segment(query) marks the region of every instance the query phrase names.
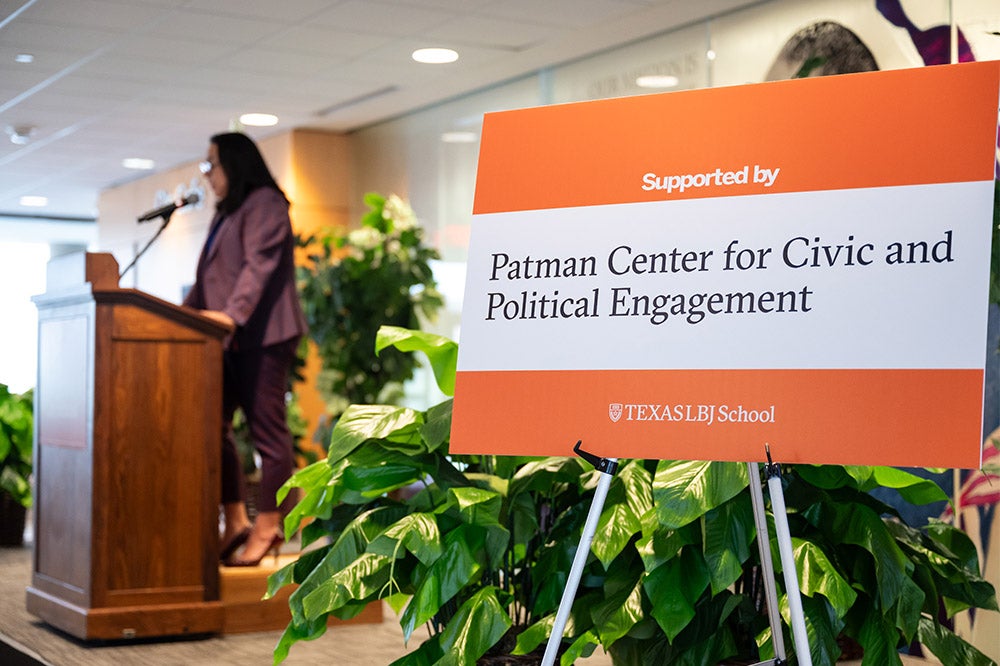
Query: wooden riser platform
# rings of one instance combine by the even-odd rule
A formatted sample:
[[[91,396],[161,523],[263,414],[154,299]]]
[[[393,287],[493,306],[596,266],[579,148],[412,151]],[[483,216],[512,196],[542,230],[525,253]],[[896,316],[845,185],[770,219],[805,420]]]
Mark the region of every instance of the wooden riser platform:
[[[270,574],[295,561],[297,554],[279,556],[276,562],[272,557],[265,558],[260,566],[240,568],[236,567],[220,567],[220,597],[223,607],[223,634],[284,630],[291,618],[287,600],[295,586],[286,586],[273,598],[266,600],[262,599],[267,590],[267,579]],[[330,626],[341,624],[373,624],[383,622],[382,603],[372,603],[355,618],[346,621],[331,619]]]

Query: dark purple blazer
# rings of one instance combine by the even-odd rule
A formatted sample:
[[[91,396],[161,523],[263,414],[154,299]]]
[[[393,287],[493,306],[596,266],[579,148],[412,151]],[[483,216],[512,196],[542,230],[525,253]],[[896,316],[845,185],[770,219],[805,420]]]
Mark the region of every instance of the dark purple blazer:
[[[286,201],[279,192],[272,188],[264,187],[253,191],[236,211],[220,220],[217,215],[211,226],[220,225],[209,248],[204,246],[198,263],[195,283],[184,300],[184,305],[196,308],[223,311],[233,319],[237,327],[228,344],[230,350],[256,349],[299,337],[307,331],[306,321],[299,301],[295,285],[294,242]]]

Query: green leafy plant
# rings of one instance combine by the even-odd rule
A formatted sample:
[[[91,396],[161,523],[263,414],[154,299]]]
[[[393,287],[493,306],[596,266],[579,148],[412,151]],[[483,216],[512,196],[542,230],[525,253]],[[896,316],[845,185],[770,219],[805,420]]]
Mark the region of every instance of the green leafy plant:
[[[12,394],[6,384],[0,384],[0,493],[6,494],[25,507],[30,507],[32,503],[30,476],[32,472],[33,427],[33,392],[29,390],[22,394]]]
[[[307,261],[297,269],[298,290],[309,327],[309,336],[315,343],[323,365],[317,387],[327,401],[330,416],[336,418],[348,405],[391,401],[391,392],[399,393],[403,382],[412,377],[416,362],[412,354],[392,349],[378,356],[374,351],[376,333],[382,324],[419,329],[421,315],[431,321],[444,302],[436,288],[430,262],[439,258],[437,251],[425,244],[422,229],[409,205],[397,196],[369,193],[363,198],[370,211],[363,216],[359,227],[350,231],[331,230],[318,237],[298,238],[298,244],[308,250]]]
[[[301,527],[304,544],[317,546],[270,578],[269,595],[291,582],[299,585],[290,597],[291,621],[275,649],[275,662],[283,661],[296,641],[315,639],[324,633],[328,617],[350,618],[371,602],[386,600],[398,614],[407,641],[419,625],[428,626],[430,638],[394,666],[484,664],[510,654],[540,654],[549,635],[600,474],[576,458],[527,458],[448,455],[451,400],[424,411],[381,405],[352,405],[333,430],[328,458],[298,472],[281,491],[299,487],[303,497],[284,523],[289,535]],[[702,664],[770,658],[774,652],[767,620],[746,465],[722,462],[625,460],[613,478],[561,646],[560,663],[565,666],[603,646],[618,665]],[[782,479],[813,664],[833,664],[849,645],[863,649],[865,666],[901,663],[898,651],[917,641],[949,663],[984,665],[991,661],[949,629],[943,619],[966,607],[996,609],[995,591],[980,577],[975,549],[965,534],[942,522],[914,528],[867,492],[876,487],[894,488],[906,502],[924,503],[946,499],[936,484],[894,468],[796,465],[785,469]],[[452,394],[457,346],[441,337],[395,328],[383,328],[376,346],[425,350],[444,393]],[[782,593],[779,608],[788,623],[787,600]]]

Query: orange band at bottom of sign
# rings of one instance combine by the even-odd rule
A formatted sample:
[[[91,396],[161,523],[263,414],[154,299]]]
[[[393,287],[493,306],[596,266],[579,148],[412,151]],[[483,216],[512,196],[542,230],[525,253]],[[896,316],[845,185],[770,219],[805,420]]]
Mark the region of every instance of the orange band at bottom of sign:
[[[984,371],[972,370],[674,370],[460,371],[457,376],[450,452],[540,456],[568,456],[579,439],[584,449],[603,457],[696,460],[763,461],[766,443],[775,462],[829,464],[978,468],[980,463]]]

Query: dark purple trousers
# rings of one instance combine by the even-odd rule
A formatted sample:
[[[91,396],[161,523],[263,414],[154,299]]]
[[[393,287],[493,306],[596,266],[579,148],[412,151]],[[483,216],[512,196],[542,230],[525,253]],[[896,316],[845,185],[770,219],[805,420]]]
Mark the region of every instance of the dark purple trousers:
[[[242,408],[253,444],[261,458],[261,491],[257,507],[259,513],[278,510],[275,493],[291,475],[294,467],[293,439],[287,424],[286,407],[289,373],[295,358],[298,338],[274,345],[243,351],[225,351],[223,357],[223,434],[221,468],[221,499],[224,504],[245,500],[245,481],[242,461],[233,436],[232,419],[237,407]]]

